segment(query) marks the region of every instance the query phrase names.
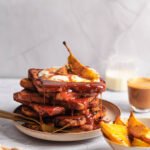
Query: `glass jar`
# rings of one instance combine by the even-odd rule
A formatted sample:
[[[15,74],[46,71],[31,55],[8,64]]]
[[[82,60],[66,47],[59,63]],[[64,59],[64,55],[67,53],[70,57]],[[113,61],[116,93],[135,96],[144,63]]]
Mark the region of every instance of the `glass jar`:
[[[127,91],[127,83],[128,79],[129,79],[136,76],[137,74],[137,70],[135,66],[135,62],[134,61],[130,59],[117,56],[115,56],[111,58],[108,62],[107,69],[106,67],[105,77],[107,89],[115,91]]]

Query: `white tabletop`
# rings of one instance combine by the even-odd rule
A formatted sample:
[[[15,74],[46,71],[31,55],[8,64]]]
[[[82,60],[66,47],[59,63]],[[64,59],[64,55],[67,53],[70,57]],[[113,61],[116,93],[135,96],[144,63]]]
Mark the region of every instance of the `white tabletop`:
[[[74,142],[53,142],[40,140],[32,138],[21,133],[14,127],[12,122],[7,120],[1,119],[0,120],[0,145],[3,145],[11,147],[15,147],[19,148],[23,150],[71,150],[111,150],[111,149],[107,144],[102,137],[100,137],[90,140]],[[16,103],[13,99],[13,93],[20,90],[21,88],[19,85],[19,80],[17,79],[0,79],[0,109],[6,110],[9,111],[13,111],[15,107],[19,105],[19,103]],[[127,93],[125,92],[114,92],[106,91],[103,95],[103,99],[105,99],[111,102],[116,104],[120,108],[122,112],[122,116],[128,116],[130,111],[130,106],[129,108]],[[136,116],[145,117],[146,117],[150,116],[150,113],[141,113],[143,114],[136,113]]]

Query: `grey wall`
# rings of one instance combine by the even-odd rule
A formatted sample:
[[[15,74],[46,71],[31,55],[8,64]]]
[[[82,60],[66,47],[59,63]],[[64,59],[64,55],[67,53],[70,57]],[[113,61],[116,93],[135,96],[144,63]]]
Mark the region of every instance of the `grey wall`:
[[[20,77],[25,76],[29,67],[48,67],[61,65],[66,63],[66,58],[68,54],[62,44],[62,40],[66,40],[72,48],[73,53],[85,64],[95,68],[104,76],[105,69],[108,63],[108,59],[114,55],[118,56],[122,59],[129,59],[133,60],[142,74],[146,75],[150,75],[150,64],[149,66],[150,55],[149,51],[150,47],[150,0],[73,0],[0,0],[0,63],[1,67],[0,72],[0,77]]]

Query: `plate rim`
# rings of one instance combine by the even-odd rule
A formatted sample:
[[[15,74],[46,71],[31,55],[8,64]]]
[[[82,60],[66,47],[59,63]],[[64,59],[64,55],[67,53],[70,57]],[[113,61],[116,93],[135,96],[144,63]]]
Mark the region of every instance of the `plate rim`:
[[[98,129],[93,130],[89,131],[76,132],[72,132],[60,133],[55,133],[40,131],[31,129],[23,126],[17,121],[13,121],[15,125],[16,127],[16,125],[26,129],[26,130],[38,133],[46,134],[57,135],[61,135],[59,134],[64,135],[62,134],[66,135],[71,134],[75,134],[75,135],[83,133],[83,134],[86,133],[90,133],[91,132],[100,130],[100,128]]]

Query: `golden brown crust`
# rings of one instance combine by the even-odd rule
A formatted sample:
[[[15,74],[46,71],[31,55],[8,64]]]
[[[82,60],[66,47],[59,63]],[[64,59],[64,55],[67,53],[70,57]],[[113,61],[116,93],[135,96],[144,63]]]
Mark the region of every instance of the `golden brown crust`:
[[[20,85],[25,89],[32,90],[32,91],[36,91],[36,89],[31,80],[27,78],[25,78],[20,81]]]
[[[14,93],[13,97],[14,95],[14,100],[23,104],[37,103],[40,104],[49,104],[49,100],[48,99],[43,97],[44,96],[40,96],[40,94],[35,92],[33,92],[26,90],[22,90],[22,91]]]
[[[21,107],[21,113],[26,116],[36,118],[38,118],[38,113],[34,111],[34,110],[27,106],[23,105]]]
[[[62,127],[68,125],[70,127],[75,127],[83,125],[86,123],[86,119],[85,116],[81,115],[79,116],[60,116],[56,117],[54,122],[56,126],[58,126]]]
[[[32,80],[38,79],[38,73],[44,69],[40,69],[32,68],[28,70],[28,77],[31,81]]]

